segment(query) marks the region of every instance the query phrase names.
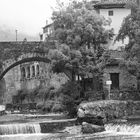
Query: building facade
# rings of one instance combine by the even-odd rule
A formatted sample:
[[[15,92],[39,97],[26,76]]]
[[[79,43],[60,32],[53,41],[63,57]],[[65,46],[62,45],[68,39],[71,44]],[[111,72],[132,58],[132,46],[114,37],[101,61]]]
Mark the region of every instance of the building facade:
[[[123,54],[122,50],[125,48],[126,44],[128,44],[129,40],[127,37],[123,42],[121,41],[115,41],[116,37],[118,34],[122,24],[126,16],[127,17],[130,13],[131,15],[131,9],[125,5],[129,4],[127,3],[133,3],[139,5],[139,0],[101,0],[93,6],[95,7],[95,8],[99,13],[102,16],[106,19],[111,21],[111,22],[110,26],[106,27],[110,29],[113,28],[114,32],[114,37],[112,41],[108,44],[108,46],[111,52],[112,56],[112,61],[114,61],[114,62],[108,65],[106,65],[103,76],[103,87],[104,89],[108,89],[110,87],[107,85],[107,81],[111,81],[110,89],[113,91],[114,90],[133,89],[137,89],[137,81],[136,77],[132,75],[124,68],[119,66],[119,64],[122,58]]]

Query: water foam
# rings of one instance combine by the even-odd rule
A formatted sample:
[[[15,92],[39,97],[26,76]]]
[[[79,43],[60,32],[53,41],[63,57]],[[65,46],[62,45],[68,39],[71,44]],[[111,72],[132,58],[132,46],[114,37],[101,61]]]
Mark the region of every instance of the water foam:
[[[39,124],[34,124],[27,123],[23,124],[14,124],[0,125],[0,135],[4,135],[15,134],[26,134],[37,133],[41,133],[41,129]]]

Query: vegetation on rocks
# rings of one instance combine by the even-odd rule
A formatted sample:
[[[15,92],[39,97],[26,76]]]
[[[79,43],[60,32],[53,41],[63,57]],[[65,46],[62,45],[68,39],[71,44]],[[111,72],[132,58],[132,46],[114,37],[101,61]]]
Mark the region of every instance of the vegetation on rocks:
[[[97,101],[91,102],[81,103],[78,108],[78,113],[79,119],[82,115],[83,118],[89,116],[95,117],[96,118],[100,117],[104,119],[104,121],[107,121],[115,119],[119,119],[125,117],[129,116],[127,115],[132,115],[134,113],[134,109],[135,110],[133,101],[127,101],[111,100],[107,100],[103,101]]]

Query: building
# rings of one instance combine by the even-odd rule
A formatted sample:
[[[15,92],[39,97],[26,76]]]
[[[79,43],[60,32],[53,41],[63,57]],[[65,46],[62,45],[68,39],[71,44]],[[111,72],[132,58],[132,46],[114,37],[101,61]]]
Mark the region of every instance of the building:
[[[0,84],[0,97],[6,97],[3,99],[6,99],[5,103],[9,103],[12,102],[12,97],[17,95],[17,90],[28,89],[28,90],[33,89],[40,85],[41,84],[47,85],[47,80],[49,76],[49,64],[45,64],[42,62],[29,62],[20,65],[10,70],[5,76],[3,80]],[[103,89],[107,89],[109,87],[108,86],[105,81],[111,80],[112,82],[111,86],[111,90],[119,90],[123,89],[127,87],[131,88],[131,87],[136,89],[137,87],[137,80],[134,76],[129,74],[124,68],[120,68],[119,66],[119,62],[120,62],[122,58],[123,52],[120,51],[120,48],[124,47],[128,42],[129,40],[127,39],[123,42],[118,42],[114,43],[113,41],[108,44],[110,50],[112,55],[112,62],[106,65],[106,67],[103,74]],[[139,0],[97,0],[99,1],[94,1],[94,5],[95,9],[99,12],[99,14],[112,21],[111,24],[108,28],[113,28],[114,30],[115,35],[114,40],[117,35],[123,21],[125,17],[129,15],[131,13],[131,9],[125,8],[126,3],[129,2],[134,2],[138,4],[139,4]],[[43,28],[43,34],[39,37],[41,37],[41,41],[43,41],[49,36],[50,36],[54,29],[53,24],[54,23],[50,24],[49,25],[47,21],[46,24]],[[3,44],[4,47],[8,46],[13,47],[11,46],[15,44],[10,42]],[[5,65],[9,65],[11,60],[5,61]],[[35,46],[35,43],[31,43],[27,42],[28,45]],[[58,79],[58,83],[60,83],[60,79]],[[21,45],[20,42],[19,45]],[[56,84],[56,82],[53,83]]]
[[[126,8],[127,3],[133,3],[139,5],[140,5],[140,4],[139,0],[93,0],[92,2],[93,6],[101,16],[102,16],[106,19],[111,21],[111,25],[105,28],[109,29],[113,28],[114,32],[114,38],[113,40],[109,42],[108,46],[112,54],[112,63],[108,64],[105,69],[104,71],[103,78],[103,87],[104,89],[108,88],[108,85],[106,83],[107,80],[111,80],[112,81],[111,88],[113,90],[120,90],[126,87],[130,87],[137,88],[137,81],[135,77],[127,72],[127,70],[119,68],[119,62],[121,61],[122,57],[122,52],[121,51],[129,41],[129,39],[127,38],[122,42],[123,41],[118,41],[114,42],[115,39],[118,34],[120,28],[122,24],[124,19],[130,14],[131,14],[131,10],[130,8]],[[44,39],[53,31],[53,24],[47,24],[43,29],[43,33]]]
[[[122,49],[120,48],[124,48],[126,44],[128,44],[129,39],[128,38],[123,41],[125,42],[119,41],[120,42],[116,41],[114,44],[114,41],[125,18],[126,17],[130,14],[131,14],[131,10],[130,8],[126,8],[126,4],[130,2],[131,4],[132,2],[139,5],[139,0],[100,0],[100,2],[99,2],[94,5],[95,9],[99,12],[99,14],[106,18],[111,20],[111,25],[107,28],[112,28],[114,29],[114,33],[115,35],[113,41],[108,44],[108,46],[111,52],[112,56],[112,61],[111,63],[106,65],[103,76],[103,87],[104,89],[108,89],[108,86],[106,82],[109,80],[111,80],[111,88],[112,92],[114,90],[133,89],[137,89],[137,81],[136,77],[132,75],[124,68],[120,68],[119,65],[119,64],[122,59],[123,52],[121,51]]]
[[[128,16],[131,12],[131,9],[130,8],[126,8],[126,4],[130,2],[130,3],[134,2],[132,3],[138,3],[139,5],[139,0],[100,0],[100,2],[99,2],[94,5],[95,9],[97,9],[97,10],[101,16],[102,15],[106,19],[111,20],[111,25],[108,27],[106,28],[113,28],[114,32],[114,38],[112,42],[111,41],[109,45],[109,49],[110,49],[114,50],[119,49],[123,47],[124,49],[124,46],[128,43],[129,39],[128,38],[123,41],[125,42],[119,41],[120,42],[116,41],[114,44],[114,41],[116,37],[123,22],[124,18]]]
[[[45,41],[45,39],[49,36],[50,36],[54,29],[53,24],[53,23],[48,24],[48,21],[46,21],[46,24],[43,28],[43,34],[40,35],[40,39],[41,41]]]

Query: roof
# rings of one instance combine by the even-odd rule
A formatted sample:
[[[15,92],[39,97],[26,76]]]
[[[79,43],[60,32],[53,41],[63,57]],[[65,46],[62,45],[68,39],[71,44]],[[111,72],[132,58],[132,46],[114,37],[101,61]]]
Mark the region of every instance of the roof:
[[[114,50],[110,50],[111,59],[110,59],[106,65],[107,66],[118,66],[119,64],[123,59],[124,51],[122,50],[123,51]]]
[[[47,25],[43,27],[43,29],[53,26],[53,23],[49,24],[47,24]]]
[[[99,0],[101,1],[94,5],[95,8],[102,9],[115,8],[125,8],[125,5],[128,3],[137,3],[137,0]]]

